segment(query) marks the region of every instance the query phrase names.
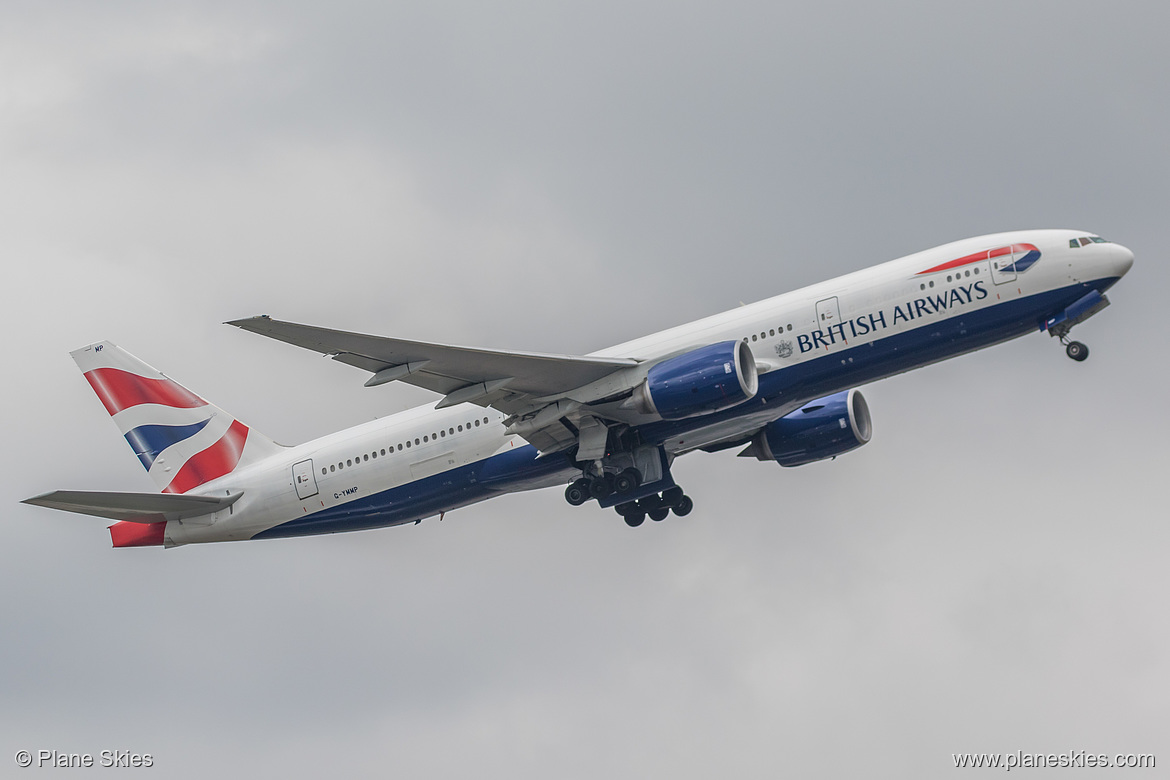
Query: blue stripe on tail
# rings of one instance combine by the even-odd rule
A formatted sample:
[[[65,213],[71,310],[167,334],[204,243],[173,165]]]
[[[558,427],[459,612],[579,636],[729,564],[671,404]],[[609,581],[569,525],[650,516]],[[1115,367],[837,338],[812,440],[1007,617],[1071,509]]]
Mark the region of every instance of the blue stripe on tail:
[[[210,422],[210,418],[193,424],[183,425],[143,425],[130,430],[125,437],[146,469],[150,469],[159,454],[168,447],[192,437],[200,431]]]

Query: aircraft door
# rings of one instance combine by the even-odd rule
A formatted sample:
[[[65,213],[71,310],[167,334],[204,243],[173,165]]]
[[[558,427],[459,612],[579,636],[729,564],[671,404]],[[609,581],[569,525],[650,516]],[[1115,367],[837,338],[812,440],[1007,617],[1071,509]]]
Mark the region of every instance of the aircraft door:
[[[296,463],[292,468],[293,481],[299,498],[306,499],[318,494],[318,489],[313,470],[313,463],[311,459]]]
[[[1018,256],[1022,256],[1023,252],[1013,253],[1014,247],[1004,247],[1003,250],[993,250],[989,258],[992,280],[996,285],[1015,281],[1017,277],[1014,263]],[[1002,251],[1002,254],[995,254]]]
[[[838,297],[833,297],[819,301],[816,305],[817,325],[818,330],[826,331],[831,327],[837,324],[841,321]]]

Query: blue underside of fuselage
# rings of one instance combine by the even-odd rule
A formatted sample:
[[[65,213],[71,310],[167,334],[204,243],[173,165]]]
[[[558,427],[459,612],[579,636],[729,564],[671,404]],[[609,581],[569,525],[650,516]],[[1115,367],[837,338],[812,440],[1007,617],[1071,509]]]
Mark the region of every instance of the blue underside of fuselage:
[[[834,348],[823,356],[761,375],[758,393],[752,400],[721,412],[690,419],[653,423],[637,429],[643,442],[656,445],[707,426],[759,411],[763,405],[802,403],[1027,334],[1091,290],[1106,291],[1118,278],[1110,278],[1012,300],[936,322],[875,341]],[[463,507],[512,490],[525,483],[562,474],[566,480],[578,471],[565,453],[537,459],[537,450],[528,444],[490,457],[484,460],[319,511],[256,534],[253,538],[278,538],[370,529],[407,523]]]

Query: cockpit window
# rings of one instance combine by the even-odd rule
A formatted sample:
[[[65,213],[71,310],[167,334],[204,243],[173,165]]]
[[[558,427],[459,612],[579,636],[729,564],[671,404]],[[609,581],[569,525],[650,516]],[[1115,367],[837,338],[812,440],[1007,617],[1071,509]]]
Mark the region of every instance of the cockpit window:
[[[1098,236],[1092,236],[1090,238],[1092,242],[1097,243],[1111,243],[1105,239]]]
[[[1069,244],[1070,248],[1079,248],[1080,244],[1078,240],[1074,238],[1075,239],[1070,239]]]
[[[1080,237],[1079,241],[1082,247],[1090,243],[1090,239],[1087,237]]]

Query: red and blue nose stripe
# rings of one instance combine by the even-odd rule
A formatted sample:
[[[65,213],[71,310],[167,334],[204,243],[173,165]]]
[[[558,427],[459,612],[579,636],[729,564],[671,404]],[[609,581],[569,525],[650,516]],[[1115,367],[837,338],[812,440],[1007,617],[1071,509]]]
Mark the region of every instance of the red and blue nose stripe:
[[[1014,262],[1001,268],[1000,272],[1010,272],[1023,273],[1041,258],[1041,253],[1035,245],[1028,243],[1022,243],[999,247],[975,253],[920,271],[917,275],[930,274],[953,269],[1007,255],[1016,255]]]

